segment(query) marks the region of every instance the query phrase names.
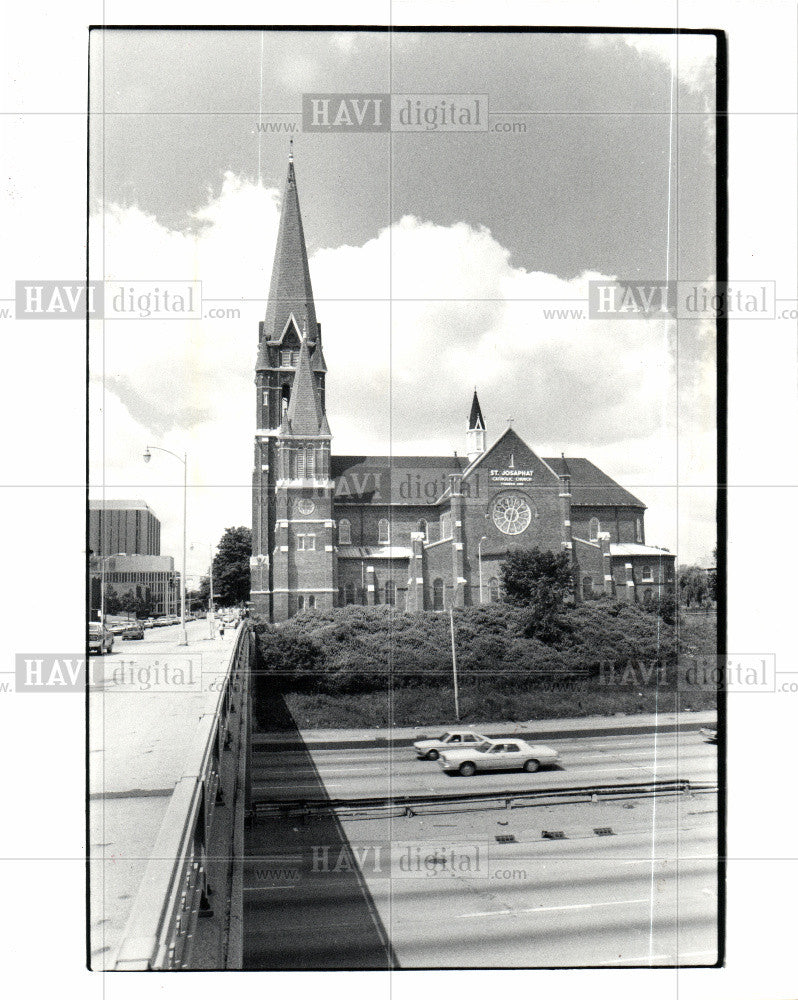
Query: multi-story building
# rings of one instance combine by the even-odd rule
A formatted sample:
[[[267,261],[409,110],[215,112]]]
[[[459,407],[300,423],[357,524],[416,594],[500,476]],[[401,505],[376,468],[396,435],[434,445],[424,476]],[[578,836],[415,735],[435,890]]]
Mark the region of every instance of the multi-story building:
[[[97,556],[118,553],[160,556],[161,528],[160,522],[146,502],[135,500],[90,500],[89,505],[89,537],[88,542],[90,554]]]
[[[540,458],[510,426],[488,448],[486,423],[475,390],[466,431],[466,456],[332,456],[332,435],[326,412],[326,365],[313,297],[293,161],[290,156],[265,321],[260,323],[255,382],[256,388],[251,593],[253,609],[278,622],[301,610],[353,604],[386,604],[410,611],[499,601],[502,561],[510,548],[535,548],[566,553],[573,569],[576,600],[607,594],[627,601],[648,603],[674,590],[674,554],[645,542],[644,503],[585,458]]]
[[[90,591],[91,617],[98,619],[102,603],[101,588],[105,588],[106,606],[112,590],[120,600],[130,593],[138,600],[142,600],[149,606],[151,615],[179,614],[181,601],[180,573],[175,571],[173,558],[169,556],[110,555],[104,559],[90,557],[89,566],[91,586]]]

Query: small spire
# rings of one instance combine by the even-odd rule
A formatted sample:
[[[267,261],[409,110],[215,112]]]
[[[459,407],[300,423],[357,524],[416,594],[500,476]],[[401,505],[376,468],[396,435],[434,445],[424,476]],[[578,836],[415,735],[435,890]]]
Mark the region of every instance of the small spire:
[[[289,138],[289,155],[288,159],[290,164],[293,164],[294,160],[293,145],[293,138]]]

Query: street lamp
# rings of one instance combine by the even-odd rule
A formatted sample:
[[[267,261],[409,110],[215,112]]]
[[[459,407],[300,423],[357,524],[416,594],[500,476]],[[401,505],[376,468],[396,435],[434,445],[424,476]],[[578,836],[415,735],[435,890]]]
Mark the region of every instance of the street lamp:
[[[164,448],[156,446],[147,446],[143,455],[144,461],[148,463],[152,459],[151,450],[161,451],[175,458],[183,464],[184,472],[183,495],[183,535],[182,558],[181,591],[181,620],[182,638],[181,645],[188,645],[188,640],[186,628],[186,556],[187,552],[186,541],[187,513],[187,453],[184,452],[182,457],[178,454]]]
[[[486,536],[482,536],[479,541],[478,546],[478,556],[479,578],[479,601],[480,605],[483,604],[483,588],[482,565],[482,543],[488,540]]]

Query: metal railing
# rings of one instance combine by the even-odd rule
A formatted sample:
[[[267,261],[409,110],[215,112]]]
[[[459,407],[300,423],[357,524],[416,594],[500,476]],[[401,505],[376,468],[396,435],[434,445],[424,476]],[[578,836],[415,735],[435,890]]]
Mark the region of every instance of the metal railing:
[[[429,793],[351,798],[299,798],[255,802],[254,809],[256,816],[284,815],[303,816],[330,811],[401,815],[414,815],[422,811],[453,811],[458,807],[471,810],[477,806],[508,809],[530,805],[568,804],[626,798],[705,793],[717,791],[717,782],[697,781],[679,778],[641,782],[575,786],[552,786],[529,789],[484,790],[458,793]]]
[[[249,726],[249,679],[252,633],[246,621],[239,628],[225,675],[219,675],[217,699],[199,722],[183,774],[174,789],[113,965],[115,971],[170,970],[225,965],[224,956],[196,957],[198,920],[209,916],[222,921],[222,932],[212,936],[217,940],[229,941],[229,924],[235,907],[231,906],[230,893],[234,877],[236,830],[242,825],[246,785],[245,761]],[[219,896],[216,912],[211,903],[211,896]]]

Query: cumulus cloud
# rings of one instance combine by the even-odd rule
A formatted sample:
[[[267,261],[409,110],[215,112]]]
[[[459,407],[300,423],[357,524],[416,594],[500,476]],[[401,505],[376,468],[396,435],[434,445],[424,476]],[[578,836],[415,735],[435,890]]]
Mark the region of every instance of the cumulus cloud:
[[[508,419],[539,453],[586,455],[648,502],[650,490],[664,490],[661,510],[653,514],[662,532],[651,541],[676,545],[676,471],[697,483],[712,482],[713,331],[702,328],[680,334],[663,322],[593,321],[585,317],[589,273],[571,280],[512,266],[509,253],[486,228],[460,223],[444,227],[407,215],[362,245],[320,248],[309,261],[329,371],[327,407],[337,453],[462,453],[470,396],[477,385],[491,438],[502,432]],[[279,218],[279,193],[226,175],[222,189],[180,232],[169,230],[138,209],[113,207],[91,220],[92,258],[107,279],[202,280],[205,307],[238,308],[239,318],[198,320],[111,320],[95,325],[90,340],[92,389],[92,439],[92,481],[106,483],[106,496],[144,496],[164,521],[164,552],[179,552],[180,508],[174,489],[182,483],[182,469],[169,459],[143,467],[140,456],[146,443],[189,453],[192,490],[189,541],[195,545],[195,573],[205,566],[207,547],[229,525],[249,522],[254,403],[253,367]],[[711,551],[711,515],[699,504],[682,534]],[[677,448],[677,424],[691,442],[687,464]],[[550,309],[573,310],[557,319],[546,315]],[[682,407],[677,415],[677,370]]]

